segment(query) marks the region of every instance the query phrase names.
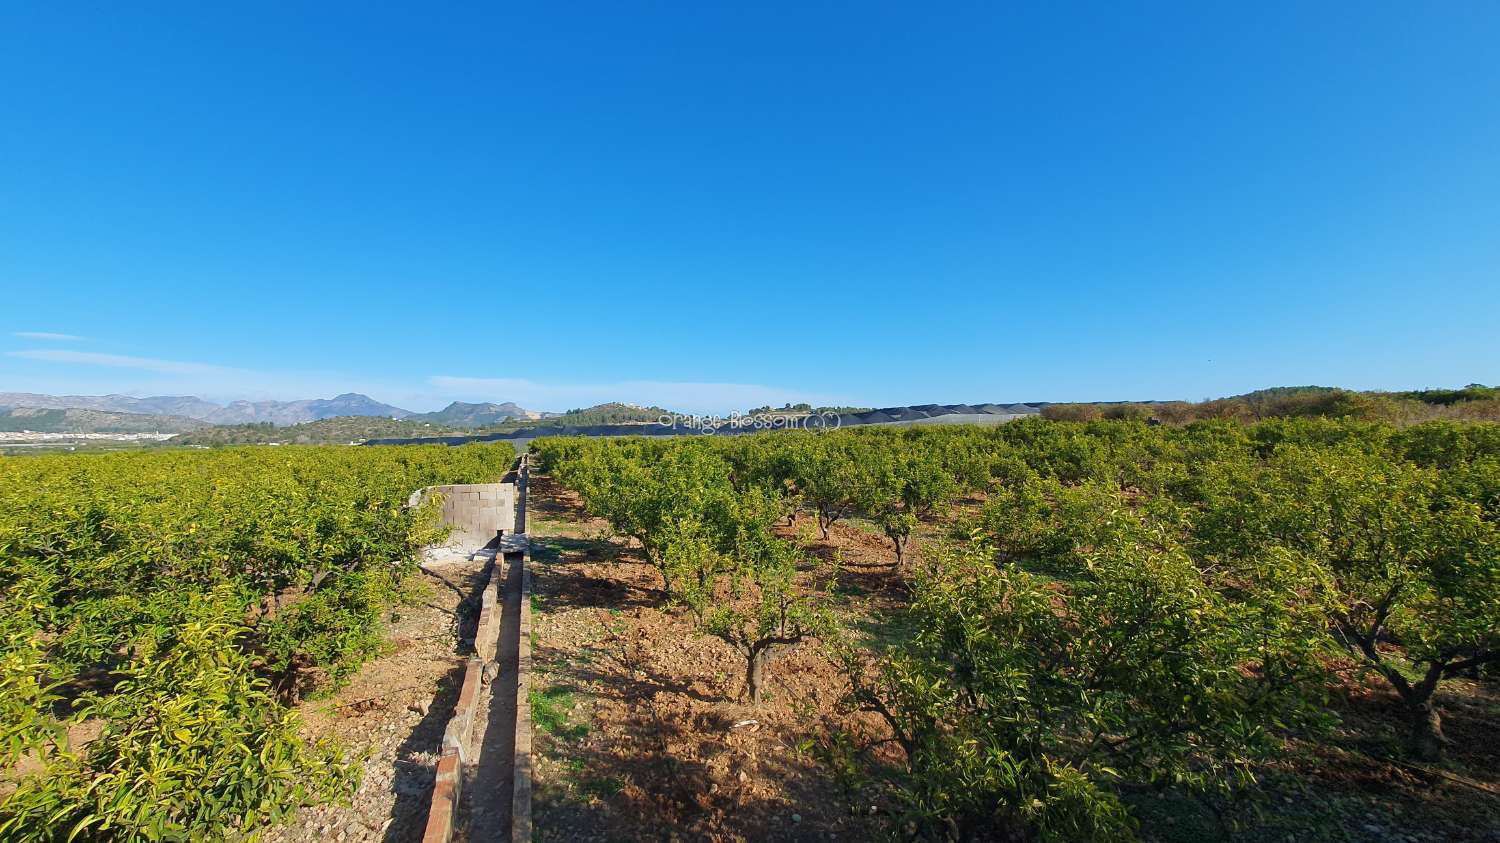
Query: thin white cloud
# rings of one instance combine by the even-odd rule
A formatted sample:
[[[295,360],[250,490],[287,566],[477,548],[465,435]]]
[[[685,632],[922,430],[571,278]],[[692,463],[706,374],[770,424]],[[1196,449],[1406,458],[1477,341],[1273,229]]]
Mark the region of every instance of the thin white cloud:
[[[390,404],[413,410],[439,409],[451,400],[425,384],[373,379],[336,371],[260,370],[197,362],[53,349],[36,349],[0,353],[0,390],[73,395],[120,394],[137,396],[190,395],[219,403],[241,400],[293,400],[330,397],[347,392],[361,393]]]
[[[584,383],[546,383],[520,378],[495,378],[434,375],[422,381],[378,380],[332,371],[264,371],[197,362],[57,349],[31,349],[5,352],[0,357],[49,364],[45,370],[19,363],[0,367],[0,376],[6,389],[56,394],[194,395],[212,401],[305,399],[355,391],[413,411],[438,409],[452,401],[513,401],[529,409],[558,411],[614,401],[659,406],[676,411],[720,415],[757,406],[804,402],[827,405],[856,403],[847,397],[756,384],[638,380]]]
[[[658,406],[678,411],[722,414],[757,406],[790,403],[836,404],[844,402],[839,397],[755,384],[631,380],[613,383],[573,384],[546,384],[520,378],[484,378],[437,375],[429,378],[428,383],[437,390],[466,400],[513,401],[529,409],[557,410],[615,401]]]
[[[69,334],[49,332],[25,331],[14,332],[13,336],[20,338],[37,341],[56,342],[72,342],[81,341],[85,339],[84,337]]]
[[[7,356],[26,359],[63,363],[70,363],[149,371],[163,374],[186,375],[232,375],[244,372],[240,370],[208,364],[100,353],[59,350],[24,350],[6,352]]]

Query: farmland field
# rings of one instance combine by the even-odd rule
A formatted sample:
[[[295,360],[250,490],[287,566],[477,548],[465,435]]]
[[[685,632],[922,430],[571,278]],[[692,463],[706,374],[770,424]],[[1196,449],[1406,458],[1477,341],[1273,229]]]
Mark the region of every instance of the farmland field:
[[[552,438],[535,441],[530,507],[534,678],[527,701],[535,728],[535,840],[1453,840],[1495,843],[1500,804],[1500,425],[1447,420],[1402,427],[1346,420],[1198,421],[1183,427],[1028,419],[992,428],[955,426],[661,439]],[[400,843],[421,837],[438,740],[457,689],[454,646],[474,619],[476,565],[417,573],[416,553],[439,537],[432,503],[409,510],[410,491],[431,484],[494,481],[512,464],[509,446],[299,447],[24,457],[0,460],[0,668],[0,841],[235,839],[263,829],[271,842],[321,836]]]
[[[974,840],[1494,840],[1500,815],[1500,432],[1495,425],[1441,422],[1405,427],[1322,419],[1152,427],[1136,422],[1016,422],[997,429],[906,429],[671,440],[541,440],[534,494],[538,831],[542,839],[631,839],[650,834],[714,840],[941,839]]]
[[[407,497],[422,485],[496,480],[511,464],[514,451],[505,445],[390,449],[327,447],[40,456],[0,459],[0,806],[0,840],[85,839],[174,840],[231,838],[280,821],[296,806],[345,798],[356,788],[358,766],[348,763],[365,748],[305,737],[295,705],[341,686],[384,646],[383,628],[410,593],[417,551],[441,536],[434,501],[412,510]]]

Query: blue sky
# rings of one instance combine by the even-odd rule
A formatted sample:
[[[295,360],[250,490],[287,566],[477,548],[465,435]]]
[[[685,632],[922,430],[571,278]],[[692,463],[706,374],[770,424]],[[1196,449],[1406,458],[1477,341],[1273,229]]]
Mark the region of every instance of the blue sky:
[[[409,4],[49,4],[3,2],[0,18],[0,391],[203,395],[212,399],[317,397],[352,390],[420,411],[462,398],[558,409],[614,399],[714,412],[791,399],[860,404],[1211,397],[1282,383],[1390,388],[1500,381],[1500,3],[1058,4]]]

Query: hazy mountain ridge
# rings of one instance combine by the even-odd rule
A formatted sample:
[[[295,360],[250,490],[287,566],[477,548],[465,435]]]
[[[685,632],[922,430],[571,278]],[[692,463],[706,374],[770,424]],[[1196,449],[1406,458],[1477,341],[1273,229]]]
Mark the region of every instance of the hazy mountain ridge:
[[[463,432],[410,418],[400,420],[379,416],[340,416],[286,426],[274,426],[266,423],[226,426],[207,426],[181,434],[169,440],[172,445],[217,446],[260,444],[345,444],[383,437],[432,436]]]
[[[183,433],[201,429],[210,426],[207,422],[182,416],[155,414],[127,413],[81,408],[50,408],[16,407],[0,411],[0,431],[7,432],[27,431],[53,433]]]
[[[284,426],[343,416],[369,416],[400,419],[414,414],[410,411],[380,402],[358,393],[346,393],[330,399],[310,399],[286,402],[274,401],[249,402],[234,401],[224,407],[225,418],[212,420],[217,424],[240,424],[266,422],[279,426]]]
[[[379,402],[359,393],[346,393],[330,399],[308,399],[292,401],[235,401],[223,406],[192,396],[156,396],[143,398],[114,394],[102,396],[52,395],[29,393],[0,393],[0,409],[26,408],[67,410],[76,409],[118,413],[182,417],[216,425],[230,425],[268,422],[279,427],[341,416],[375,416],[389,418],[403,418],[414,415],[411,411]]]
[[[156,415],[172,415],[207,421],[211,414],[224,411],[225,407],[191,396],[159,396],[144,398],[115,394],[99,396],[67,395],[60,396],[43,394],[0,392],[0,410],[22,407],[40,409],[85,409],[111,412]]]
[[[411,421],[456,427],[480,427],[514,419],[540,419],[544,414],[534,412],[521,407],[513,402],[495,403],[470,403],[454,401],[441,411],[414,414],[404,417]]]

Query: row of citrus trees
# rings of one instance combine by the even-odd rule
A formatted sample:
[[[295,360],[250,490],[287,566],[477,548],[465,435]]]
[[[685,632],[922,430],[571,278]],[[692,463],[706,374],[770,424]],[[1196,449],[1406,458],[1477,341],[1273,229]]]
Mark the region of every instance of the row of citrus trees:
[[[832,622],[827,602],[827,575],[816,559],[773,531],[773,525],[790,513],[788,498],[767,484],[735,483],[731,463],[711,448],[646,441],[572,438],[542,440],[536,444],[542,468],[579,492],[591,511],[608,521],[616,533],[637,540],[647,561],[660,572],[665,600],[690,607],[700,630],[724,640],[744,661],[746,694],[754,705],[760,703],[766,667],[775,650],[830,631]],[[820,581],[812,588],[798,582],[800,573]]]
[[[434,502],[409,510],[408,497],[417,488],[433,484],[493,481],[508,469],[515,454],[508,445],[393,449],[326,447],[43,456],[0,459],[0,840],[208,840],[248,832],[302,804],[347,793],[355,773],[335,746],[306,744],[290,704],[309,692],[335,684],[378,651],[383,610],[396,598],[420,548],[441,536]]]
[[[1155,428],[1132,422],[1061,423],[1027,419],[995,428],[915,428],[672,440],[546,440],[536,443],[544,468],[580,493],[591,510],[640,543],[671,593],[700,610],[706,630],[730,639],[708,619],[741,594],[770,594],[748,636],[783,643],[827,632],[825,576],[793,548],[786,563],[761,540],[737,545],[737,536],[767,534],[774,520],[814,513],[822,530],[851,515],[870,520],[886,534],[911,594],[907,638],[878,658],[846,650],[850,707],[874,712],[903,751],[898,770],[849,735],[829,742],[831,759],[859,786],[885,785],[900,809],[897,824],[927,836],[978,840],[1015,830],[1049,839],[1129,839],[1134,831],[1128,795],[1145,786],[1203,794],[1253,791],[1255,767],[1291,734],[1314,735],[1330,724],[1322,700],[1333,668],[1351,661],[1390,686],[1405,706],[1411,754],[1436,759],[1445,743],[1434,697],[1446,679],[1461,675],[1492,675],[1500,654],[1500,425],[1436,423],[1403,429],[1346,421],[1201,422],[1184,428]],[[907,566],[906,541],[923,520],[952,537]],[[800,566],[812,575],[757,581],[759,565],[776,572]]]

